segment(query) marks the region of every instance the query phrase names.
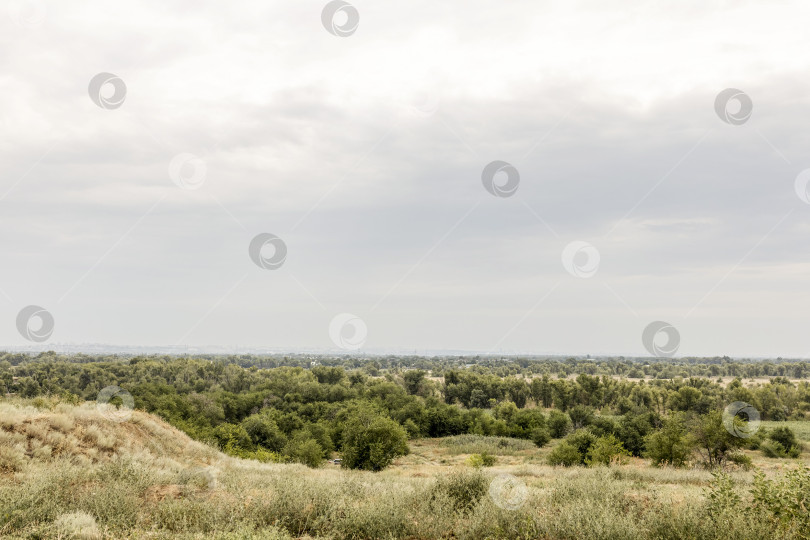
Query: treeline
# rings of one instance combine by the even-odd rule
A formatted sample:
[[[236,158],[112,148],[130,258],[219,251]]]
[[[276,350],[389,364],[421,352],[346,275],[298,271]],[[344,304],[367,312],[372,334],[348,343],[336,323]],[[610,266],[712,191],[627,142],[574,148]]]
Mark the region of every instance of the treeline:
[[[78,400],[95,400],[104,387],[117,386],[132,394],[136,408],[155,413],[198,440],[211,441],[230,454],[265,460],[292,460],[316,466],[335,451],[340,452],[344,466],[379,470],[407,451],[407,438],[469,434],[507,436],[531,440],[539,446],[585,429],[595,438],[567,441],[578,448],[580,459],[603,459],[611,444],[633,455],[643,455],[651,436],[680,414],[689,419],[717,416],[727,404],[737,401],[750,403],[765,420],[805,419],[810,411],[810,383],[776,376],[764,384],[748,386],[739,378],[726,385],[701,377],[643,380],[582,373],[572,379],[545,373],[528,377],[524,372],[503,374],[504,365],[453,366],[443,371],[384,367],[377,359],[355,365],[355,359],[343,359],[344,365],[316,365],[309,367],[243,368],[227,359],[140,357],[72,361],[76,358],[45,354],[33,358],[0,360],[0,392],[27,398],[49,395]],[[600,447],[595,458],[586,439]]]
[[[366,356],[284,355],[260,355],[246,354],[236,355],[198,354],[186,358],[230,364],[245,368],[310,367],[314,363],[329,367],[341,366],[348,370],[361,369],[375,376],[382,372],[411,369],[419,369],[440,377],[446,370],[476,368],[500,377],[515,376],[531,377],[546,374],[556,377],[568,377],[581,374],[617,376],[635,379],[667,379],[696,377],[709,378],[724,377],[755,378],[784,377],[792,379],[810,379],[810,361],[795,359],[766,360],[723,357],[670,359],[666,358],[585,357],[443,356],[428,357],[418,356]],[[170,355],[135,356],[131,355],[101,355],[79,354],[63,355],[50,351],[35,355],[21,352],[0,352],[0,361],[7,361],[13,366],[34,361],[48,361],[65,360],[73,363],[126,362],[132,359],[151,359],[161,361],[169,361],[178,357]]]

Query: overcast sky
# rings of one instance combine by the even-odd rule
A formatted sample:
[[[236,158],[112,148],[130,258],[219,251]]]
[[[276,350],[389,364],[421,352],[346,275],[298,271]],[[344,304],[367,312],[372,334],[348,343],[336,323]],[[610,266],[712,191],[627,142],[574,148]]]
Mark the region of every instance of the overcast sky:
[[[810,40],[807,1],[486,1],[352,0],[360,21],[354,32],[351,6],[334,15],[335,35],[323,24],[324,0],[230,1],[53,2],[10,2],[0,30],[0,164],[0,345],[48,349],[68,343],[329,349],[510,352],[647,355],[641,333],[652,321],[666,321],[681,334],[677,355],[810,356],[810,210],[799,174],[810,166]],[[15,324],[21,309],[39,305],[54,317],[53,333],[43,342],[28,342]],[[278,236],[288,249],[280,268],[261,268],[249,256],[250,241],[263,232]],[[520,177],[512,196],[496,196],[485,189],[481,171],[492,161],[506,161]],[[125,95],[106,85],[92,98],[91,79],[108,72],[125,83]],[[719,112],[714,102],[727,87],[745,93]],[[500,194],[507,174],[500,173],[492,190]],[[274,261],[272,246],[260,253]]]

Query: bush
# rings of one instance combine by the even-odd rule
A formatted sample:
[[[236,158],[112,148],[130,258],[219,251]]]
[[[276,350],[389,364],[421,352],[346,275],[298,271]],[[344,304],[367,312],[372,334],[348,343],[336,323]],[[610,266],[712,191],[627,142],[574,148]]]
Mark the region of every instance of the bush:
[[[676,467],[684,467],[691,456],[693,444],[689,436],[683,414],[673,414],[664,424],[661,430],[647,436],[645,440],[646,455],[652,462],[654,466],[670,465]]]
[[[284,448],[284,455],[288,460],[304,464],[312,468],[318,468],[323,462],[323,450],[316,440],[310,438],[302,432],[290,440]]]
[[[565,440],[575,447],[580,455],[582,456],[582,463],[584,463],[584,459],[590,451],[592,446],[596,443],[597,438],[590,430],[580,429],[569,435]]]
[[[780,442],[774,441],[766,441],[760,444],[760,449],[765,457],[774,458],[798,458],[800,455],[800,449],[796,446],[792,446],[786,449]]]
[[[810,514],[807,510],[810,505],[810,470],[805,465],[796,470],[787,472],[783,478],[776,480],[767,480],[761,470],[755,473],[753,492],[754,507],[764,512],[781,527],[785,529],[793,529],[799,537],[810,537]]]
[[[533,429],[531,433],[531,439],[537,447],[542,447],[546,445],[552,439],[548,431],[545,427]]]
[[[631,454],[624,448],[621,442],[614,435],[606,435],[608,436],[599,437],[591,447],[585,459],[585,463],[589,466],[602,465],[609,465],[613,463],[624,463]]]
[[[402,426],[390,419],[368,409],[360,409],[346,424],[343,431],[342,460],[341,466],[345,468],[378,471],[390,465],[394,458],[408,453],[407,434]]]
[[[575,446],[565,440],[563,440],[553,448],[548,457],[548,463],[551,465],[559,465],[567,467],[581,464],[583,461],[583,457],[579,452]]]
[[[561,438],[565,436],[571,428],[571,421],[569,417],[566,413],[559,411],[555,409],[550,412],[548,419],[548,427],[552,438]]]
[[[94,517],[88,513],[79,511],[68,514],[64,514],[60,516],[55,520],[54,525],[58,532],[60,538],[70,538],[80,540],[91,540],[100,539],[102,536],[99,530]]]
[[[741,452],[736,452],[728,455],[728,461],[738,466],[744,470],[750,470],[752,467],[752,462],[751,458],[747,455]]]
[[[468,460],[471,466],[476,468],[485,467],[490,467],[494,465],[496,461],[496,457],[484,452],[485,453],[471,455]]]

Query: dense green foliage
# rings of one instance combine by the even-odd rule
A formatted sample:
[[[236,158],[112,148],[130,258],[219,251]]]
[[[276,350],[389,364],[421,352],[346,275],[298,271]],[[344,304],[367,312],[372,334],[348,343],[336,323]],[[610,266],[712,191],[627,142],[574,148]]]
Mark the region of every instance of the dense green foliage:
[[[785,378],[810,376],[806,362],[733,363],[725,359],[706,359],[640,362],[622,359],[475,359],[443,358],[321,358],[311,364],[302,357],[117,357],[61,356],[47,352],[34,357],[8,353],[0,356],[0,391],[25,397],[57,395],[69,400],[95,400],[102,389],[115,384],[133,395],[135,407],[157,414],[198,440],[212,442],[229,454],[267,461],[296,461],[316,467],[335,452],[340,453],[345,467],[379,470],[407,451],[407,438],[471,435],[525,439],[540,447],[575,432],[552,450],[560,464],[608,463],[626,454],[650,457],[655,464],[685,465],[696,448],[703,462],[712,467],[740,461],[739,448],[760,443],[764,454],[776,457],[793,457],[802,449],[784,430],[774,432],[767,440],[734,438],[722,425],[721,410],[734,400],[752,404],[765,420],[804,420],[810,410],[810,383]],[[702,376],[774,376],[769,380],[745,385],[739,377],[725,385]],[[592,456],[584,445],[587,438],[598,445]]]

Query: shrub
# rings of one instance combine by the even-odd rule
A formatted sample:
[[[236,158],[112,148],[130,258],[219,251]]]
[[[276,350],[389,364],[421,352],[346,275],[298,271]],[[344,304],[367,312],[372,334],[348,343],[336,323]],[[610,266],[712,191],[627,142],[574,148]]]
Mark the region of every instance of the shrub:
[[[485,452],[480,454],[474,454],[469,457],[468,460],[471,465],[476,468],[485,467],[490,467],[494,465],[496,461],[496,457]]]
[[[796,470],[787,472],[782,479],[774,480],[768,480],[762,471],[756,471],[752,490],[754,507],[764,512],[783,529],[792,529],[801,537],[810,537],[810,514],[807,510],[810,505],[810,470],[805,465]]]
[[[569,416],[565,413],[555,409],[550,412],[547,423],[552,438],[561,438],[565,436],[571,428],[571,421]]]
[[[537,447],[542,447],[546,445],[552,439],[548,431],[545,427],[540,427],[532,430],[531,435],[531,439]]]
[[[645,439],[646,457],[650,458],[654,466],[670,465],[676,467],[681,467],[685,466],[691,454],[693,444],[688,434],[683,414],[673,414],[664,424],[662,429],[649,435]]]
[[[58,532],[60,537],[81,540],[92,540],[101,538],[101,534],[97,526],[95,518],[88,513],[79,511],[59,516],[55,521],[54,525]]]
[[[706,494],[707,500],[707,511],[711,517],[716,518],[725,512],[739,509],[742,501],[741,497],[737,492],[735,484],[732,478],[726,472],[718,471],[712,472],[713,480]]]
[[[744,470],[750,470],[752,467],[752,462],[751,458],[747,455],[741,452],[736,452],[728,455],[728,461],[738,466]]]
[[[575,446],[565,440],[563,440],[553,448],[548,457],[548,463],[551,465],[559,465],[567,467],[581,464],[583,461],[583,457],[579,452]]]
[[[323,462],[323,450],[316,440],[309,438],[305,433],[300,433],[289,441],[285,447],[283,454],[288,460],[304,464],[312,468],[318,468]]]
[[[783,427],[777,427],[768,434],[769,441],[761,443],[760,447],[763,453],[766,457],[777,458],[784,458],[789,457],[794,458],[798,458],[801,452],[800,445],[797,440],[794,432],[789,428],[785,426]]]
[[[599,437],[591,447],[585,459],[585,463],[590,466],[601,465],[609,465],[613,463],[622,463],[627,461],[627,457],[631,455],[623,446],[621,442],[614,435],[606,435],[608,436]]]
[[[580,455],[582,456],[582,461],[584,464],[584,459],[588,454],[598,438],[591,432],[588,430],[582,429],[574,432],[564,439],[575,447]]]
[[[346,424],[343,431],[342,460],[341,466],[345,468],[378,471],[390,465],[394,458],[408,453],[407,434],[402,426],[389,418],[380,415],[368,409],[360,409]]]

